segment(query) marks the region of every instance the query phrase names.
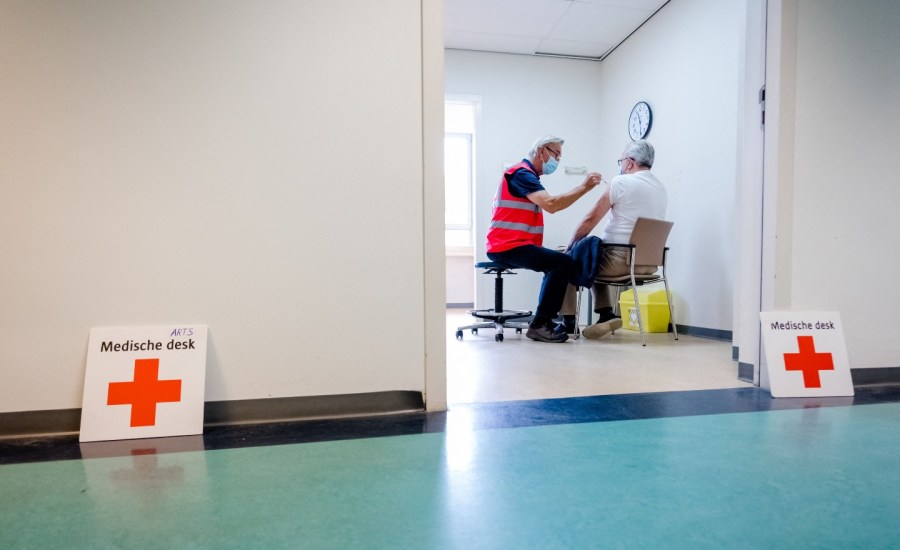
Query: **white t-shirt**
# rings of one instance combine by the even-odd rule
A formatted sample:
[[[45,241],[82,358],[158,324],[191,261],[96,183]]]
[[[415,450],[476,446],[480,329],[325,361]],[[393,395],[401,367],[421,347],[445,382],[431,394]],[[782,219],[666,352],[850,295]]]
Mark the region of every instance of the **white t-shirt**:
[[[641,217],[659,219],[665,219],[667,204],[667,192],[663,184],[648,170],[643,170],[632,174],[624,174],[616,176],[610,184],[610,195],[611,209],[607,217],[608,222],[601,233],[601,239],[605,242],[624,244],[628,243],[637,218]]]

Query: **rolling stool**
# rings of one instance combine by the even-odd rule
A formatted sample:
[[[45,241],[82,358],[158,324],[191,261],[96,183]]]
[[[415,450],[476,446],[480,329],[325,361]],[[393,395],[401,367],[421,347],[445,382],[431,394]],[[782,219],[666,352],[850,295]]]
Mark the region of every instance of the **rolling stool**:
[[[528,322],[514,320],[532,316],[532,311],[508,310],[503,310],[503,282],[502,278],[503,274],[511,275],[516,274],[510,267],[498,262],[487,261],[475,263],[475,268],[486,270],[482,274],[495,274],[495,297],[493,309],[479,310],[474,310],[470,312],[473,317],[492,321],[457,327],[456,338],[462,340],[464,330],[469,330],[476,335],[479,328],[496,328],[495,341],[503,342],[503,328],[514,328],[517,334],[528,328]]]

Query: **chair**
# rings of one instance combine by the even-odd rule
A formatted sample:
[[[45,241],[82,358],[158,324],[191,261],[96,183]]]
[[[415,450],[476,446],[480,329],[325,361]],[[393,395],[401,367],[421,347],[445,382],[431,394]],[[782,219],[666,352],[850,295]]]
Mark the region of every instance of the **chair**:
[[[518,334],[529,327],[527,322],[514,320],[532,316],[532,311],[512,310],[503,310],[503,275],[515,275],[511,267],[501,263],[488,261],[476,263],[475,268],[486,270],[482,274],[496,274],[494,286],[494,308],[490,309],[469,311],[473,317],[492,321],[458,327],[455,335],[458,340],[462,340],[464,330],[471,330],[472,334],[477,334],[478,329],[485,328],[496,328],[495,341],[502,342],[504,338],[503,333],[503,328],[514,328]]]
[[[675,321],[671,294],[667,280],[666,264],[668,248],[666,243],[674,222],[639,217],[636,222],[628,244],[603,243],[603,246],[629,249],[629,261],[630,273],[610,276],[599,275],[595,278],[595,282],[617,287],[619,296],[623,289],[630,287],[635,289],[634,295],[636,318],[641,337],[642,345],[646,347],[646,339],[640,314],[640,305],[636,287],[662,281],[665,286],[671,322],[675,340],[678,340],[677,327]],[[651,274],[635,274],[636,266],[643,271],[651,272],[649,268],[655,268]],[[576,311],[580,310],[582,288],[579,288]],[[618,295],[614,307],[618,309]]]

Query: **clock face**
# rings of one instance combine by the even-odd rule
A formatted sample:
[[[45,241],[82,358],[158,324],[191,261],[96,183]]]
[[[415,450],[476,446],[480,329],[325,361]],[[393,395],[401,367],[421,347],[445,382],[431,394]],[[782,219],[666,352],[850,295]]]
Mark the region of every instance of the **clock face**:
[[[652,113],[648,104],[642,101],[637,103],[633,108],[629,117],[628,128],[631,139],[635,140],[645,138],[649,132],[652,122]]]

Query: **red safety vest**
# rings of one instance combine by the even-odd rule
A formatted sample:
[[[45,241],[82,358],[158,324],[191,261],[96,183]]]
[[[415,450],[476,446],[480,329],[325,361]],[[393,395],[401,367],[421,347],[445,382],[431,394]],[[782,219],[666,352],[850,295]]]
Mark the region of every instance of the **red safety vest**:
[[[486,251],[495,253],[530,244],[541,246],[543,241],[543,216],[541,208],[527,199],[515,197],[509,192],[508,180],[518,169],[525,169],[537,175],[536,171],[524,160],[505,171],[499,185],[494,199],[492,216],[487,236],[487,244]]]

